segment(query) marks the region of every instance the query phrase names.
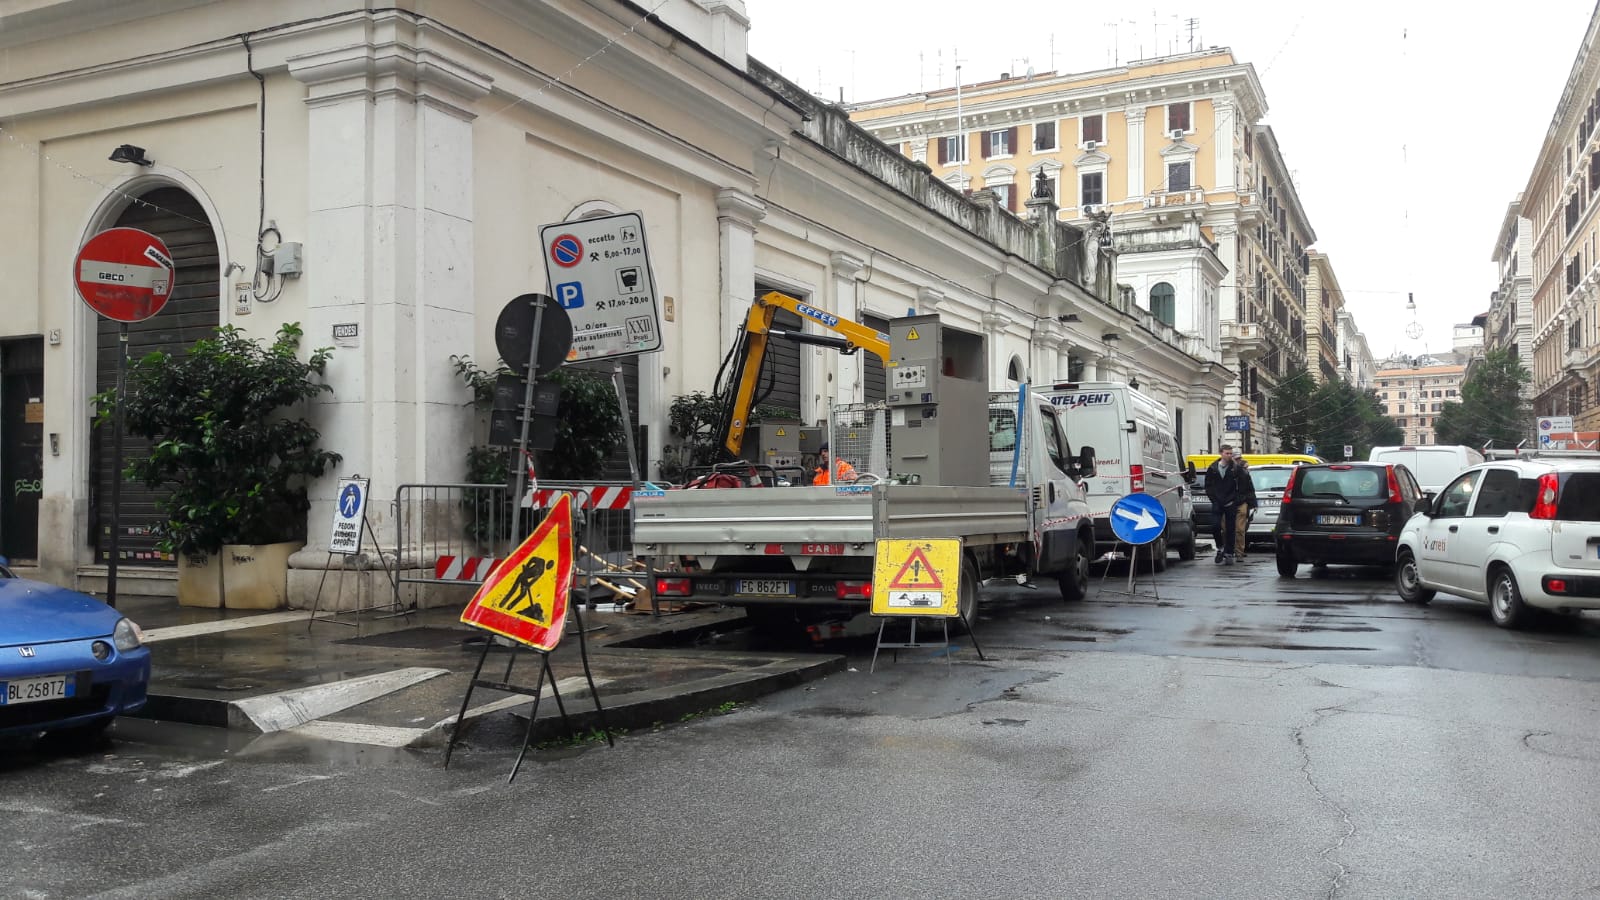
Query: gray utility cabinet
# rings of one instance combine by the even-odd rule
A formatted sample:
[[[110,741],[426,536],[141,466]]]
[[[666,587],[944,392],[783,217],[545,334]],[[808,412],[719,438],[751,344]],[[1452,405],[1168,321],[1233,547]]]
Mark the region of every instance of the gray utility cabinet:
[[[941,324],[937,314],[891,319],[887,403],[890,414],[890,443],[893,473],[926,485],[985,486],[989,484],[988,400],[986,344],[983,335]]]

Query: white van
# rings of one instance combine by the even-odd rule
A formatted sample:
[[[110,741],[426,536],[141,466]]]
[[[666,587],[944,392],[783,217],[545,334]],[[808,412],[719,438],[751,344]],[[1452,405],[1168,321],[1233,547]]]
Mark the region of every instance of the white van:
[[[1483,453],[1465,445],[1409,445],[1405,446],[1373,447],[1369,455],[1369,461],[1404,464],[1413,475],[1424,492],[1436,494],[1456,476],[1466,469],[1485,461]]]
[[[1194,560],[1196,553],[1191,486],[1194,475],[1183,468],[1168,409],[1158,401],[1123,382],[1098,381],[1094,382],[1064,382],[1038,388],[1064,415],[1065,424],[1074,444],[1096,448],[1095,475],[1085,480],[1095,528],[1097,556],[1114,549],[1119,542],[1110,525],[1110,506],[1119,498],[1135,491],[1158,496],[1167,514],[1167,529],[1151,546],[1157,570],[1165,569],[1168,547],[1176,549],[1182,560]]]

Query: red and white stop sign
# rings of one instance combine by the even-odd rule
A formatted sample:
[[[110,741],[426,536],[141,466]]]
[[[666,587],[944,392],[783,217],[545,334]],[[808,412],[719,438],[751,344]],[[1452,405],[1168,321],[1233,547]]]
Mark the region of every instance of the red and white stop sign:
[[[84,245],[75,258],[74,275],[78,291],[85,302],[99,314],[119,322],[138,322],[156,315],[168,301],[174,285],[175,267],[166,245],[156,236],[134,228],[116,227],[97,234]]]

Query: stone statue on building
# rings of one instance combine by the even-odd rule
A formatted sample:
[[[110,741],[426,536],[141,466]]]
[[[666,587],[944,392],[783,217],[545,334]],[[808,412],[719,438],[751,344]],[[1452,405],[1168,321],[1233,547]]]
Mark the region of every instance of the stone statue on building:
[[[1088,221],[1083,227],[1084,277],[1084,284],[1091,287],[1097,283],[1098,267],[1102,248],[1111,246],[1110,210],[1103,206],[1085,213]]]

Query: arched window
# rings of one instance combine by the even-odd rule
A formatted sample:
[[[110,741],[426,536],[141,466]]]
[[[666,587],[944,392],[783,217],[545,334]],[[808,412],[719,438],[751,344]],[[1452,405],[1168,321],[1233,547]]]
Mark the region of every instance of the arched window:
[[[1151,313],[1158,320],[1170,326],[1175,325],[1175,291],[1172,285],[1166,282],[1159,282],[1151,288],[1149,299]]]
[[[1017,356],[1013,356],[1008,367],[1007,379],[1015,383],[1020,383],[1026,380],[1026,371],[1022,360]]]

